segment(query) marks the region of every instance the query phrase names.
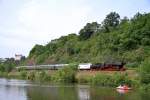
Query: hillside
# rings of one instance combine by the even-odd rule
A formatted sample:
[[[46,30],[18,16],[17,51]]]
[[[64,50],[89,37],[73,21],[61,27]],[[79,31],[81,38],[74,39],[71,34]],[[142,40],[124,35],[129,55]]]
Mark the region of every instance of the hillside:
[[[67,36],[63,36],[58,39],[53,40],[47,44],[45,45],[35,45],[30,52],[26,62],[28,64],[40,64],[61,63],[65,63],[84,62],[88,62],[97,63],[111,61],[122,61],[127,63],[127,66],[136,67],[143,61],[149,57],[150,57],[150,13],[146,13],[142,14],[138,13],[130,19],[129,20],[126,16],[122,19],[121,20],[119,14],[115,12],[111,12],[111,13],[107,15],[103,22],[100,24],[96,22],[88,23],[80,30],[79,34],[70,34]]]

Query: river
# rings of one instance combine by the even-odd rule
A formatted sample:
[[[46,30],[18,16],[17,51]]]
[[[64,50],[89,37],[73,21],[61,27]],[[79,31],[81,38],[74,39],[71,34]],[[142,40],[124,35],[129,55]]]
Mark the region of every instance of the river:
[[[29,81],[21,80],[9,79],[1,78],[0,81],[0,100],[150,100],[150,93],[143,92],[134,90],[128,91],[117,91],[116,89],[112,88],[95,86],[83,85],[46,85],[44,84],[42,85],[38,83],[34,83]]]

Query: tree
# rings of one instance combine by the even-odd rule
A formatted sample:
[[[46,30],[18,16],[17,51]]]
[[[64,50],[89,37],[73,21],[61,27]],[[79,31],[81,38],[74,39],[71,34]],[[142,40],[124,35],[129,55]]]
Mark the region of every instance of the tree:
[[[14,58],[7,58],[7,60],[5,62],[1,63],[0,64],[0,71],[5,72],[9,72],[13,70],[13,69],[16,65]]]
[[[79,35],[80,40],[86,40],[90,38],[93,34],[97,32],[100,26],[101,25],[96,22],[91,22],[93,23],[87,23],[85,27],[84,25],[84,28],[80,30]]]
[[[115,12],[111,12],[111,13],[107,15],[103,22],[103,26],[106,30],[106,32],[110,31],[109,28],[109,27],[113,27],[114,28],[119,25],[120,19],[120,15],[119,14]]]
[[[142,14],[138,12],[139,13],[136,13],[132,19],[132,21],[135,21],[141,17],[142,17]]]
[[[123,24],[124,24],[129,21],[128,17],[125,16],[123,19],[122,18],[120,23]]]
[[[42,45],[40,45],[36,44],[32,49],[29,54],[29,58],[30,57],[33,55],[37,56],[43,53],[44,53],[45,49],[46,48]]]

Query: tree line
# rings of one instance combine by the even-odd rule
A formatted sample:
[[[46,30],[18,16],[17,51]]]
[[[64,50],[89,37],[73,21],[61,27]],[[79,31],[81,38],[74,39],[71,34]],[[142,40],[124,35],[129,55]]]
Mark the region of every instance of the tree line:
[[[102,22],[103,23],[94,22],[88,23],[80,30],[78,34],[73,33],[66,36],[63,36],[57,39],[51,41],[47,44],[46,45],[42,45],[36,44],[32,49],[30,52],[26,62],[28,64],[39,64],[60,63],[70,63],[79,62],[77,63],[84,62],[90,62],[95,63],[111,61],[112,62],[118,61],[122,61],[126,63],[127,66],[134,67],[138,67],[139,64],[150,57],[150,13],[146,13],[142,14],[141,13],[137,13],[130,19],[126,17],[125,17],[121,19],[119,14],[115,12],[110,12]]]

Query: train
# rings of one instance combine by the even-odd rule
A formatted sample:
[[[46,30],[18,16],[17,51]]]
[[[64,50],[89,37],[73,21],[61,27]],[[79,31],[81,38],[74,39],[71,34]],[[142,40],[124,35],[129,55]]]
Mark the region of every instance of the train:
[[[114,71],[123,71],[127,69],[123,66],[126,64],[122,63],[98,63],[94,64],[90,63],[80,63],[78,66],[78,70],[94,70],[92,71],[96,70],[94,71],[99,70]],[[18,69],[22,69],[20,68],[27,70],[58,70],[64,68],[65,66],[69,66],[69,64],[51,64],[47,65],[39,65],[25,66],[20,66],[15,68]]]
[[[98,63],[94,64],[88,63],[79,64],[78,69],[81,70],[100,70],[113,71],[125,71],[126,69],[124,65],[126,64],[122,62],[118,62],[116,63]]]

